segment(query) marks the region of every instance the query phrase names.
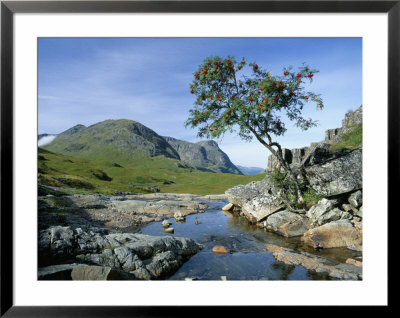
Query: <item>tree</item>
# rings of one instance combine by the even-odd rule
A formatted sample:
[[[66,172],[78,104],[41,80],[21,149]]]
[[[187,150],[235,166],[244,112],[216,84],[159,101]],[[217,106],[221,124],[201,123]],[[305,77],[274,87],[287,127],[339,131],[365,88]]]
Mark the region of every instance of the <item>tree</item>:
[[[302,200],[299,181],[291,168],[282,155],[282,149],[279,143],[273,140],[273,136],[282,136],[287,130],[282,119],[284,115],[298,127],[303,130],[316,126],[317,122],[302,115],[303,108],[310,102],[316,103],[318,109],[323,109],[323,102],[320,95],[306,91],[304,85],[306,81],[312,82],[315,74],[320,72],[304,64],[295,72],[291,66],[283,69],[282,75],[275,75],[254,63],[248,63],[244,58],[237,62],[234,57],[222,58],[217,56],[206,58],[194,74],[194,78],[189,90],[196,98],[185,125],[194,128],[198,128],[198,137],[217,138],[228,132],[232,132],[238,129],[239,136],[248,142],[254,137],[276,157],[295,187],[296,200]]]

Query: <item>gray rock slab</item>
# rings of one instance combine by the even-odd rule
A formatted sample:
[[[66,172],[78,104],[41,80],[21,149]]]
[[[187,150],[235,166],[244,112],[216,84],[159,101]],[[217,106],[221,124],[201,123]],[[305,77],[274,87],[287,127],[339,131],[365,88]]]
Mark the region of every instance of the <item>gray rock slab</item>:
[[[306,169],[307,177],[313,189],[319,194],[323,196],[332,196],[354,191],[358,190],[362,188],[362,149],[357,149],[341,157],[324,163],[311,166]]]

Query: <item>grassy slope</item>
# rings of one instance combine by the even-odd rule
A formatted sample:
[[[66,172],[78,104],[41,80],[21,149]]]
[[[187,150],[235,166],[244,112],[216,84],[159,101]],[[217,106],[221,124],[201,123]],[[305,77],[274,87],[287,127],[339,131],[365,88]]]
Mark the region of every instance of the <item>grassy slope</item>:
[[[358,125],[354,125],[348,133],[344,134],[343,135],[338,143],[335,143],[330,146],[330,152],[334,152],[342,150],[351,150],[356,149],[362,147],[362,125],[360,124]]]
[[[176,167],[177,160],[165,158],[164,156],[142,158],[138,157],[127,160],[106,160],[99,156],[98,160],[90,160],[67,156],[50,152],[39,147],[38,158],[39,183],[46,185],[71,188],[69,192],[92,193],[103,193],[110,194],[115,191],[134,192],[146,192],[149,185],[157,185],[162,192],[190,193],[203,195],[208,194],[219,194],[231,187],[238,184],[246,184],[251,181],[262,180],[265,174],[249,176],[204,172]]]

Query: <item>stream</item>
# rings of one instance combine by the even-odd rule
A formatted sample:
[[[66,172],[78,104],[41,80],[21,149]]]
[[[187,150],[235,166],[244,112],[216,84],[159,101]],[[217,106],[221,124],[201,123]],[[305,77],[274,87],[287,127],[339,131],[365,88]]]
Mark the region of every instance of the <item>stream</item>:
[[[201,280],[219,280],[223,279],[230,280],[329,280],[329,276],[310,271],[301,266],[288,265],[276,261],[271,252],[266,252],[265,247],[268,243],[291,248],[300,251],[304,251],[332,259],[338,262],[343,262],[348,258],[355,257],[355,252],[345,248],[339,248],[316,251],[302,243],[299,237],[291,238],[286,238],[274,233],[269,232],[250,224],[244,217],[234,216],[220,209],[229,202],[223,200],[210,202],[207,210],[203,213],[188,215],[185,222],[179,224],[172,218],[168,219],[174,229],[174,234],[164,233],[161,222],[153,222],[141,228],[138,232],[150,235],[173,235],[177,237],[188,237],[201,244],[204,248],[191,258],[172,275],[168,280],[182,280],[186,279]],[[229,254],[215,254],[211,249],[216,245],[222,245],[228,250]]]

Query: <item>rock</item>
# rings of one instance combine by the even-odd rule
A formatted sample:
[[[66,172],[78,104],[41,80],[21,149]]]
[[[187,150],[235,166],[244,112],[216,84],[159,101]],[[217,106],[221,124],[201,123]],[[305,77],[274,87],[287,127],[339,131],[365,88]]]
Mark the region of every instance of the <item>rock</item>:
[[[78,260],[81,263],[103,267],[109,267],[113,270],[109,273],[115,280],[116,275],[121,272],[115,273],[112,271],[116,270],[131,274],[127,279],[159,279],[170,274],[178,268],[188,259],[200,250],[202,246],[190,239],[168,236],[153,236],[136,233],[114,233],[105,235],[100,232],[86,232],[81,229],[75,232],[68,228],[52,230],[52,228],[42,231],[39,240],[39,257],[47,256],[47,261],[60,261],[52,256],[63,252],[65,258],[70,261]],[[66,235],[57,236],[57,239],[51,241],[51,233],[60,231]],[[97,269],[96,275],[106,274],[106,269],[101,270]],[[62,271],[72,271],[68,267]],[[75,234],[71,236],[71,231]],[[106,279],[111,279],[108,275]],[[68,248],[64,249],[67,244]]]
[[[186,217],[179,211],[177,212],[175,212],[174,217],[175,221],[178,222],[184,222],[186,221]]]
[[[167,228],[172,224],[172,223],[167,220],[163,220],[162,223],[162,227],[166,229]]]
[[[38,280],[71,280],[71,273],[74,267],[79,266],[84,266],[86,265],[76,264],[78,263],[74,263],[72,264],[66,264],[54,265],[43,267],[39,267],[38,270]]]
[[[77,266],[73,268],[71,275],[72,280],[134,280],[137,278],[133,275],[119,270],[113,269],[111,267],[93,266]]]
[[[362,205],[362,192],[360,191],[355,191],[357,192],[352,193],[349,198],[348,201],[351,205],[352,206],[357,209],[358,208]]]
[[[341,133],[341,128],[335,128],[333,129],[329,129],[325,131],[325,137],[324,141],[327,142],[334,142],[338,140],[342,134]]]
[[[347,128],[355,125],[362,124],[362,106],[359,107],[359,108],[354,111],[349,111],[351,112],[346,113],[345,117],[342,121],[342,128]]]
[[[305,252],[297,252],[291,249],[277,246],[267,243],[266,250],[273,253],[274,258],[278,261],[291,265],[299,265],[305,267],[306,269],[314,271],[318,273],[326,273],[333,278],[343,280],[362,280],[362,270],[360,267],[349,264],[336,264],[328,259]]]
[[[292,160],[291,164],[294,166],[299,166],[302,162],[306,154],[308,148],[306,147],[302,147],[304,148],[299,148],[291,149],[292,156]]]
[[[233,210],[234,206],[232,203],[229,203],[223,207],[222,208],[223,211],[228,211]]]
[[[353,226],[349,220],[340,220],[333,222],[327,223],[323,225],[309,230],[305,233],[301,239],[306,244],[315,248],[325,248],[342,247],[346,247],[352,244],[360,244],[362,239],[361,233]]]
[[[346,261],[347,264],[351,264],[359,267],[362,267],[362,262],[360,261],[355,260],[350,258],[349,257]]]
[[[282,149],[282,154],[287,163],[295,170],[302,164],[306,167],[322,163],[326,161],[338,158],[346,154],[347,150],[331,153],[329,150],[331,144],[339,142],[344,134],[350,132],[354,127],[354,125],[362,124],[362,105],[358,109],[353,112],[348,112],[342,122],[342,127],[328,130],[325,131],[325,137],[324,141],[311,143],[309,147],[307,147],[296,149]],[[271,172],[278,167],[280,167],[278,160],[272,155],[268,156],[267,171]]]
[[[152,277],[162,278],[166,276],[166,273],[170,273],[175,271],[180,267],[181,263],[174,252],[170,251],[165,251],[160,253],[159,253],[153,257],[152,262],[146,266],[146,270],[150,273]]]
[[[252,182],[246,185],[239,185],[227,190],[225,193],[232,204],[241,207],[241,212],[249,221],[254,223],[261,221],[271,214],[283,208],[284,206],[278,198],[272,194],[271,187],[268,182],[268,178],[266,176],[262,181]]]
[[[227,249],[223,246],[219,245],[217,245],[213,247],[212,250],[215,254],[228,254],[228,253]]]
[[[207,195],[203,197],[206,200],[227,200],[227,196],[224,194],[220,194],[218,195]]]
[[[173,234],[174,232],[174,228],[166,228],[165,227],[164,232],[167,233]]]
[[[55,227],[51,227],[49,233],[48,231],[49,236],[48,238],[49,242],[54,249],[60,249],[68,247],[72,247],[72,242],[74,235],[73,231],[68,227],[54,226]],[[46,239],[43,236],[42,239]]]
[[[349,204],[342,204],[342,209],[347,212],[352,211],[353,211],[352,206]]]
[[[302,163],[305,167],[311,166],[317,164],[319,164],[336,157],[338,155],[330,153],[329,148],[330,148],[330,144],[326,143],[317,143],[314,147],[310,147],[310,148],[307,153]]]
[[[352,218],[352,214],[348,212],[343,211],[339,210],[341,209],[335,208],[322,215],[316,220],[318,224],[318,225],[322,225],[326,223],[343,219],[350,219]]]
[[[173,217],[175,214],[180,213],[184,216],[191,214],[200,213],[204,212],[208,206],[200,196],[190,195],[176,195],[163,193],[151,196],[148,194],[143,194],[135,196],[126,196],[126,200],[121,200],[114,198],[110,199],[109,207],[114,209],[120,213],[125,214],[130,214],[133,210],[136,214],[143,215],[154,215],[168,217]]]
[[[286,237],[290,237],[299,236],[303,235],[308,229],[309,222],[309,218],[305,216],[290,212],[285,210],[286,211],[280,211],[273,214],[267,217],[266,221],[264,221],[264,225],[267,229],[278,233]]]
[[[361,206],[356,214],[358,216],[362,218],[363,214],[362,216],[363,211],[363,207]]]
[[[345,116],[345,117],[342,121],[342,127],[333,129],[326,130],[325,135],[325,142],[334,143],[335,143],[341,140],[343,134],[344,134],[350,131],[354,125],[357,125],[362,124],[362,107],[361,105],[358,109],[353,112],[348,112]]]
[[[314,165],[306,168],[306,174],[310,184],[315,191],[320,195],[328,197],[358,190],[362,188],[362,149],[356,149],[341,157],[319,164]]]
[[[339,201],[335,199],[336,200],[329,200],[325,198],[324,198],[319,201],[306,212],[306,216],[310,218],[312,222],[315,222],[320,218],[326,213],[331,210],[336,206],[338,205]]]
[[[302,160],[298,157],[301,157],[302,149],[297,149],[299,150],[294,153],[296,153],[296,157],[294,160],[294,154],[292,150],[284,148],[282,148],[282,155],[284,159],[287,163],[292,164],[293,160],[298,161]],[[267,171],[273,171],[278,168],[280,168],[280,163],[278,159],[273,155],[272,154],[268,156],[267,169]]]

